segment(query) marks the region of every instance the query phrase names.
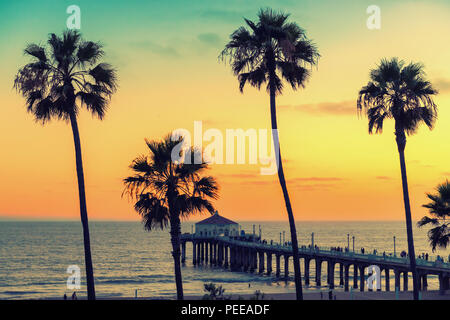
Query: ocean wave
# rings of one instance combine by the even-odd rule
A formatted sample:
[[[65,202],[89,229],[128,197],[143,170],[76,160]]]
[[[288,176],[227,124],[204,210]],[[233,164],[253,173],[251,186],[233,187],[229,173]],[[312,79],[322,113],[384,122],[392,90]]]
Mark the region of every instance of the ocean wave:
[[[0,292],[0,293],[4,294],[13,295],[35,294],[40,294],[45,292],[39,291],[2,291],[4,292]]]
[[[138,277],[145,278],[165,278],[169,277],[166,275],[158,274],[150,275],[146,274],[144,275],[137,275]]]
[[[247,277],[245,278],[224,278],[218,277],[214,278],[214,277],[203,278],[199,278],[195,277],[188,280],[195,281],[207,282],[220,283],[239,283],[260,282],[260,283],[267,282],[277,282],[273,280],[275,279],[267,278]]]
[[[96,281],[100,284],[119,284],[136,283],[144,283],[144,281],[139,279],[105,279],[107,280]]]
[[[49,281],[47,282],[25,282],[19,283],[21,282],[7,283],[2,283],[0,286],[0,288],[5,287],[24,287],[37,286],[56,285],[65,285],[65,281],[56,281],[58,282],[53,281]]]

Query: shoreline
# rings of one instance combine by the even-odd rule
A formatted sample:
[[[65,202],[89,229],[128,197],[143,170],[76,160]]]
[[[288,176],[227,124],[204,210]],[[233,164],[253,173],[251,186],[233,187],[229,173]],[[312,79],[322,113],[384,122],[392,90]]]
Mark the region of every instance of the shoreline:
[[[362,292],[358,291],[348,292],[332,290],[332,300],[396,300],[396,292],[376,291],[368,291]],[[447,290],[444,294],[440,294],[438,290],[421,291],[421,300],[450,300],[450,290]],[[257,301],[285,300],[296,300],[296,293],[264,293],[264,298]],[[176,300],[175,294],[173,298],[161,297],[156,296],[154,297],[105,297],[107,298],[97,297],[97,300]],[[304,292],[303,295],[304,300],[329,300],[329,290],[321,290],[323,291],[311,292]],[[228,300],[223,301],[253,301],[254,294],[225,294],[225,296]],[[412,291],[402,291],[398,293],[398,300],[413,300],[413,295]],[[203,295],[185,295],[184,300],[187,301],[202,301]],[[31,299],[29,300],[63,300],[59,297],[57,298],[53,298]],[[86,296],[78,297],[78,300],[85,300]],[[71,300],[69,296],[67,300]]]
[[[362,292],[358,291],[348,292],[332,290],[333,300],[396,300],[396,292],[368,291]],[[444,295],[440,295],[438,290],[434,290],[432,291],[427,291],[421,292],[422,296],[422,300],[450,300],[450,291],[447,291]],[[269,293],[264,295],[264,300],[296,300],[296,293]],[[324,291],[310,292],[304,292],[303,295],[304,300],[329,300],[328,294],[329,290]],[[413,300],[413,295],[412,291],[401,291],[398,295],[398,300]],[[241,297],[248,301],[255,294],[243,294],[241,295],[231,295],[232,300],[237,300]],[[201,300],[203,296],[185,296],[185,300]]]

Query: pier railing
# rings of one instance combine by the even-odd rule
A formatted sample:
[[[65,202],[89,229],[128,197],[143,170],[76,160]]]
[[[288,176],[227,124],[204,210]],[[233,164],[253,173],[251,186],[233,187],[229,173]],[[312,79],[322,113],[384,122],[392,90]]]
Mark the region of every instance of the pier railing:
[[[204,236],[189,234],[183,234],[181,238],[182,262],[186,261],[186,242],[192,242],[192,261],[194,265],[210,264],[234,271],[253,272],[270,275],[273,270],[273,255],[275,255],[275,274],[277,278],[281,276],[281,260],[284,260],[284,278],[289,279],[289,263],[293,255],[292,246],[288,243],[281,244],[258,239],[241,237],[230,237],[222,235],[210,236]],[[321,275],[322,263],[326,261],[327,269],[327,283],[332,290],[335,286],[335,267],[339,265],[339,285],[343,285],[345,291],[350,291],[350,267],[353,272],[353,289],[359,288],[363,291],[369,280],[364,271],[373,272],[373,268],[369,270],[370,265],[378,267],[377,276],[381,280],[381,273],[384,273],[386,291],[390,291],[390,271],[394,272],[395,286],[396,290],[400,288],[401,277],[403,280],[403,290],[408,291],[409,258],[405,256],[398,257],[388,253],[380,254],[375,250],[371,253],[349,251],[336,248],[302,245],[299,249],[299,258],[303,259],[304,267],[304,277],[305,285],[309,285],[311,281],[310,270],[310,262],[314,260],[316,285],[320,287],[322,279]],[[450,263],[434,257],[427,256],[429,260],[417,258],[417,282],[420,290],[427,290],[428,284],[427,275],[437,275],[439,280],[439,293],[444,294],[450,287]],[[368,289],[372,290],[368,283]],[[382,285],[377,282],[377,286]]]
[[[409,257],[401,257],[392,255],[392,253],[381,254],[365,253],[359,253],[351,251],[338,251],[328,247],[307,247],[303,245],[299,247],[299,253],[306,254],[313,254],[345,258],[349,258],[365,260],[377,262],[388,262],[409,265]],[[223,241],[229,244],[233,244],[242,246],[251,247],[258,250],[268,250],[277,251],[289,254],[292,250],[292,246],[278,243],[270,243],[247,241],[226,236],[198,236],[194,234],[183,234],[181,239],[190,240],[218,240]],[[420,258],[416,258],[416,263],[418,266],[443,268],[446,269],[450,269],[450,262],[445,262],[434,256],[428,256],[428,260]]]

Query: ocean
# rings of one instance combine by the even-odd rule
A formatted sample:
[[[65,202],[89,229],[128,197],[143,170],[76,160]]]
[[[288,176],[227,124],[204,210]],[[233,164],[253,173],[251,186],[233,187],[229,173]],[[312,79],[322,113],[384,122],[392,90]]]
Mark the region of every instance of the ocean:
[[[65,292],[69,297],[74,290],[67,289],[68,265],[78,265],[82,271],[81,289],[76,290],[78,297],[85,297],[84,256],[81,223],[77,221],[0,221],[0,299],[61,299]],[[91,221],[90,225],[92,254],[97,298],[108,298],[146,297],[172,299],[176,296],[169,235],[168,231],[156,231],[146,232],[140,222],[109,222]],[[352,247],[351,237],[355,235],[355,249],[365,248],[366,252],[371,252],[376,249],[380,252],[393,253],[393,236],[396,236],[396,252],[407,250],[405,223],[400,221],[392,222],[329,222],[297,222],[299,245],[307,245],[311,243],[311,233],[314,232],[315,244],[325,247],[336,246],[347,247],[347,234],[350,234],[350,247]],[[256,289],[266,293],[277,293],[296,292],[292,281],[277,280],[274,276],[260,275],[241,272],[232,272],[208,266],[196,267],[192,265],[192,244],[187,244],[187,260],[182,272],[185,295],[202,295],[204,282],[213,282],[224,287],[225,293],[242,294],[253,293]],[[280,232],[286,231],[286,241],[290,241],[288,222],[239,222],[243,230],[251,233],[254,225],[262,227],[262,238],[276,243],[280,242]],[[426,230],[414,227],[416,254],[427,252],[431,255],[441,255],[447,261],[450,250],[439,250],[432,254],[426,236]],[[429,276],[429,290],[438,289],[438,279]],[[182,222],[182,232],[191,232],[192,222]],[[304,290],[317,290],[326,289],[312,286]],[[311,268],[311,280],[314,276],[314,268]],[[326,284],[325,273],[322,284]]]

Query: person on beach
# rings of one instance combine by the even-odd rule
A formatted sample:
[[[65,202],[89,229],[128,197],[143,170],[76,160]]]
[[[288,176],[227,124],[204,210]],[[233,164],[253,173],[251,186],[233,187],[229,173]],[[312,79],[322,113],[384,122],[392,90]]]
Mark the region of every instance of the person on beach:
[[[77,300],[77,296],[75,290],[72,295],[72,300]]]
[[[67,300],[67,296],[65,292],[63,298],[65,300]]]

